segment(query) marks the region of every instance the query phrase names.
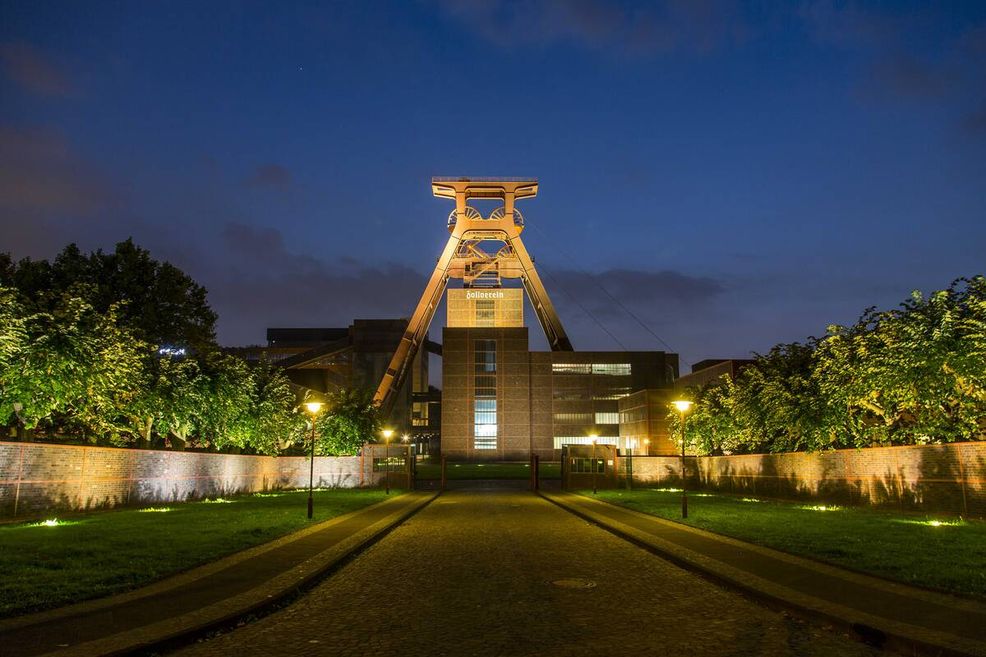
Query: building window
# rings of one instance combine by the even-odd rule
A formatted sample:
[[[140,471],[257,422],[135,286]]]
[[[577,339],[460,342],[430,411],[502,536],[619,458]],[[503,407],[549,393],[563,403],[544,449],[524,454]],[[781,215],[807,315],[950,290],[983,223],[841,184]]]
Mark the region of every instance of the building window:
[[[619,412],[595,412],[595,424],[619,424]]]
[[[594,470],[596,474],[605,474],[605,460],[601,458],[591,458],[577,457],[571,459],[572,469],[573,473],[581,473],[591,474]]]
[[[596,363],[591,365],[593,375],[594,374],[616,376],[627,376],[631,375],[631,365],[627,363],[602,364]]]
[[[615,436],[599,436],[595,438],[588,436],[570,436],[556,437],[554,439],[554,449],[560,449],[565,445],[592,445],[594,439],[597,445],[618,445],[619,438]]]
[[[474,449],[481,450],[497,449],[497,409],[496,386],[496,340],[476,340],[474,346]]]
[[[556,424],[591,424],[593,419],[592,413],[563,412],[559,412],[554,414],[553,419]]]
[[[402,472],[405,467],[405,456],[392,456],[385,458],[373,458],[372,465],[373,472]]]
[[[592,373],[592,364],[574,363],[552,363],[552,372],[556,374],[588,374]]]
[[[479,299],[475,301],[476,315],[476,327],[495,327],[495,315],[496,305],[494,300]]]

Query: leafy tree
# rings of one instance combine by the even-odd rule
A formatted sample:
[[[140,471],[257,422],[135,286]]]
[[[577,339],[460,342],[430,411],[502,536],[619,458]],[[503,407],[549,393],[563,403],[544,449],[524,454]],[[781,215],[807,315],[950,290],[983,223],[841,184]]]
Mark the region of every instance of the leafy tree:
[[[203,363],[203,369],[207,378],[206,389],[201,409],[200,441],[203,446],[212,446],[218,449],[242,449],[248,447],[253,433],[251,427],[250,409],[253,395],[253,382],[250,370],[246,362],[235,356],[224,354],[214,354]]]
[[[252,448],[261,453],[274,454],[287,448],[291,445],[303,441],[306,434],[306,420],[297,410],[297,398],[289,380],[280,369],[263,359],[252,371],[253,394],[250,410],[251,435],[249,442]]]
[[[378,407],[373,403],[372,392],[364,389],[342,387],[330,394],[327,407],[317,419],[316,430],[318,434],[317,453],[325,455],[348,455],[357,454],[365,443],[374,440],[379,426],[379,416]]]
[[[986,433],[986,277],[956,280],[949,288],[926,296],[917,291],[897,309],[881,312],[869,308],[853,326],[830,326],[824,338],[803,344],[778,345],[744,370],[734,382],[725,382],[696,391],[699,403],[691,422],[698,443],[706,452],[816,450],[836,447],[943,442],[983,438]],[[736,437],[730,441],[723,437],[730,432]]]
[[[99,312],[106,312],[115,305],[120,323],[136,332],[140,338],[154,345],[182,347],[204,352],[215,349],[215,314],[208,306],[205,289],[180,270],[169,263],[154,260],[148,251],[137,246],[129,239],[117,244],[113,253],[95,252],[84,255],[75,244],[68,245],[52,262],[26,259],[14,264],[8,255],[0,259],[0,284],[16,287],[21,293],[23,302],[40,311],[50,311],[63,293],[72,289]]]
[[[35,313],[22,318],[23,340],[13,367],[4,368],[0,382],[0,416],[9,421],[15,402],[23,405],[22,417],[27,428],[32,429],[43,424],[60,425],[94,436],[107,438],[117,444],[127,443],[127,427],[121,420],[137,392],[132,384],[138,379],[143,357],[149,347],[118,323],[114,306],[105,314],[98,313],[86,301],[66,294],[55,303],[52,312]]]

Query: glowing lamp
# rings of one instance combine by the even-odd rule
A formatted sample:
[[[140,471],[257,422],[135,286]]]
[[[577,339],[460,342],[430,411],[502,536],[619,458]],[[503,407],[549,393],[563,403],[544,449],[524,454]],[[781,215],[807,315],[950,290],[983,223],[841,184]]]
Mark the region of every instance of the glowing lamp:
[[[683,413],[689,412],[694,404],[695,403],[689,400],[676,400],[671,402],[678,412]]]
[[[308,402],[304,404],[309,413],[313,415],[317,414],[321,409],[323,405],[321,402],[316,402]]]

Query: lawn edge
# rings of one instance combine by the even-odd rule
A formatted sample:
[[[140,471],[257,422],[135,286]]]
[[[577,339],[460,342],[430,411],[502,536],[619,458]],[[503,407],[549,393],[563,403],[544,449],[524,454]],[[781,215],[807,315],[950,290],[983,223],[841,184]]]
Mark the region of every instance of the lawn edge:
[[[568,512],[709,581],[734,591],[773,610],[789,612],[808,620],[822,621],[844,630],[866,641],[859,631],[862,614],[823,599],[810,597],[763,580],[752,574],[742,574],[734,568],[698,553],[656,537],[648,537],[645,533],[610,518],[602,518],[588,510],[580,509],[560,499],[566,494],[600,504],[604,504],[663,523],[673,524],[676,528],[713,537],[718,540],[740,544],[746,548],[794,562],[799,561],[801,557],[687,525],[580,494],[537,491],[540,497]],[[942,631],[929,631],[896,621],[875,616],[863,619],[869,622],[862,629],[864,634],[875,629],[886,636],[882,647],[908,654],[956,657],[970,657],[986,655],[986,645]],[[959,608],[977,606],[982,607],[982,603],[864,575],[814,560],[803,559],[821,570],[842,571],[842,575],[857,579],[873,579],[880,588],[911,589],[920,598],[953,598]],[[926,636],[915,636],[916,632]]]

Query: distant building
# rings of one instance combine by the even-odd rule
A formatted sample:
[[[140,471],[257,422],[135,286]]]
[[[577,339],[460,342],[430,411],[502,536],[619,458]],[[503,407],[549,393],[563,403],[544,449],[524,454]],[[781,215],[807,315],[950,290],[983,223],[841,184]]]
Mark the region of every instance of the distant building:
[[[697,388],[711,382],[717,381],[723,376],[727,376],[731,379],[735,379],[742,370],[755,361],[751,359],[707,359],[693,364],[691,373],[680,377],[675,383],[675,390],[684,390],[688,388]]]
[[[495,296],[479,298],[468,309],[456,301],[472,290],[448,289],[448,319],[443,335],[442,420],[441,452],[451,459],[478,460],[523,460],[535,453],[545,460],[559,460],[563,445],[608,444],[620,449],[637,448],[642,437],[625,435],[621,430],[620,401],[636,390],[663,388],[668,393],[678,366],[677,355],[663,352],[581,351],[530,352],[527,328],[522,326],[521,289],[498,289]]]
[[[340,387],[353,387],[374,392],[407,326],[407,319],[357,319],[347,328],[268,328],[266,346],[227,349],[252,362],[265,358],[283,368],[290,381],[301,388],[324,394]],[[428,385],[428,353],[441,353],[441,346],[426,340],[426,348],[419,351],[412,362],[409,375],[395,396],[395,403],[387,420],[399,433],[408,432],[414,435],[417,441],[426,443],[437,438],[440,428],[440,392]]]

